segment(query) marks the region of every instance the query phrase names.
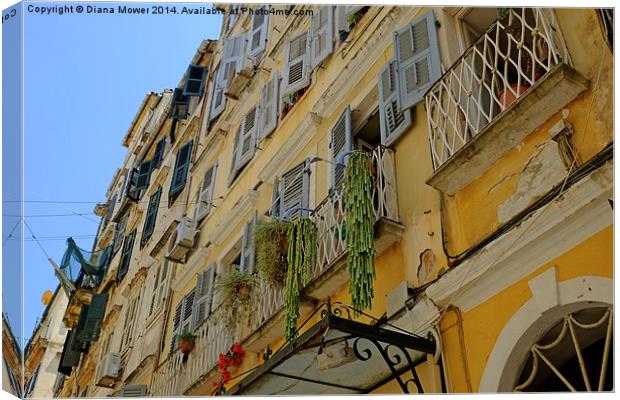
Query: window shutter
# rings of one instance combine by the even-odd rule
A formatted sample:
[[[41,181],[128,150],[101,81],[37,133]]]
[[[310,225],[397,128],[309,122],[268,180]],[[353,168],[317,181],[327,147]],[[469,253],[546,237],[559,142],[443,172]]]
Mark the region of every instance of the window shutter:
[[[81,310],[76,327],[74,329],[74,336],[72,344],[71,350],[79,352],[85,352],[86,350],[87,344],[84,340],[83,333],[86,321],[90,306],[87,304],[82,305]]]
[[[265,138],[274,131],[277,126],[278,120],[278,103],[279,95],[278,91],[279,85],[279,76],[277,71],[276,71],[270,81],[263,87],[260,105],[260,119],[259,126],[260,138],[261,140]]]
[[[136,229],[134,229],[129,235],[125,237],[123,247],[119,268],[117,272],[117,280],[121,280],[125,275],[128,271],[129,265],[130,263],[132,250],[136,235]]]
[[[179,88],[175,88],[173,93],[172,104],[170,110],[170,117],[174,119],[184,119],[187,117],[189,108],[189,96],[185,95],[183,89]]]
[[[183,91],[183,95],[188,96],[202,96],[204,89],[204,85],[205,79],[207,72],[207,68],[202,66],[194,65],[189,65],[186,75],[186,79]]]
[[[162,189],[160,186],[157,191],[150,197],[147,212],[145,219],[141,240],[141,249],[151,236],[152,236],[156,222],[157,215],[162,191]]]
[[[189,167],[190,156],[191,156],[192,141],[191,140],[186,144],[180,148],[176,158],[174,172],[171,184],[170,190],[169,197],[175,197],[174,195],[178,194],[184,188]]]
[[[309,75],[308,60],[309,56],[308,45],[308,32],[304,32],[290,41],[287,46],[285,59],[286,61],[282,94],[285,95],[293,93],[309,84]]]
[[[146,160],[141,163],[138,169],[137,179],[136,184],[136,189],[138,190],[147,189],[150,177],[151,165],[151,160]]]
[[[238,128],[236,133],[235,135],[235,139],[233,145],[233,152],[230,170],[229,179],[229,185],[231,184],[235,177],[237,173],[238,169],[236,165],[236,162],[239,145],[242,128],[243,122]]]
[[[277,175],[274,179],[272,200],[271,217],[273,218],[277,217],[281,217],[280,210],[280,201],[279,181]]]
[[[165,138],[160,140],[157,144],[155,152],[153,157],[151,161],[151,171],[160,166],[163,159],[165,148],[166,143],[166,139]]]
[[[237,152],[236,154],[235,167],[238,171],[240,169],[251,160],[255,152],[255,147],[257,127],[257,115],[258,111],[255,105],[244,117],[241,124],[241,135],[239,139]]]
[[[249,36],[248,41],[247,50],[248,56],[255,58],[255,64],[257,64],[256,58],[262,54],[266,48],[267,32],[269,21],[269,13],[261,13],[267,9],[264,6],[254,11],[256,12],[252,15],[250,31],[248,33]]]
[[[363,8],[364,8],[364,5],[351,5],[349,6],[344,6],[345,10],[345,14],[347,18],[352,16]]]
[[[124,213],[121,217],[117,225],[113,245],[113,252],[116,253],[121,247],[123,240],[128,219],[128,214]]]
[[[282,218],[290,209],[304,208],[308,208],[309,198],[309,174],[305,171],[308,162],[304,161],[283,174],[282,179],[282,190],[280,196],[280,211]],[[288,218],[291,219],[295,216],[302,215],[306,213],[305,211],[297,210],[288,215]]]
[[[98,340],[100,331],[101,323],[105,315],[106,304],[108,299],[108,293],[103,293],[101,294],[93,294],[93,295],[84,326],[82,333],[82,339],[85,341],[94,341]]]
[[[73,344],[75,337],[75,330],[68,330],[66,336],[61,357],[57,371],[65,375],[70,375],[71,373],[72,367],[77,365],[79,361],[80,357],[80,353],[72,350]]]
[[[180,336],[181,330],[180,332],[182,314],[183,310],[184,299],[182,299],[177,305],[174,316],[173,323],[173,335],[171,339],[171,344],[170,351],[172,352],[176,350],[177,344],[177,338],[179,334]]]
[[[310,56],[312,61],[311,65],[313,69],[320,64],[333,51],[334,23],[333,6],[328,5],[326,6],[321,6],[318,11],[311,18],[311,54]]]
[[[249,274],[253,274],[255,271],[255,259],[254,236],[254,231],[257,220],[257,212],[255,212],[252,217],[250,221],[245,225],[244,230],[242,241],[242,247],[240,271]]]
[[[221,79],[224,84],[224,88],[226,88],[236,73],[240,72],[243,66],[243,58],[245,55],[245,46],[246,38],[244,34],[240,34],[236,36],[225,40],[222,58],[221,67],[223,75]]]
[[[107,226],[107,224],[112,217],[116,203],[117,194],[115,193],[108,203],[108,208],[105,217],[105,223]]]
[[[201,322],[204,321],[211,311],[211,303],[213,292],[213,288],[215,277],[215,265],[211,265],[207,270],[200,273],[198,275],[197,283],[195,288],[196,298],[194,304],[193,319],[194,317],[193,326],[195,330]]]
[[[214,119],[220,115],[224,110],[226,106],[225,88],[226,86],[224,79],[223,81],[224,71],[221,67],[216,72],[214,81],[213,86],[213,90],[211,98],[210,111],[209,119],[210,121]]]
[[[120,397],[146,397],[147,393],[147,385],[126,384],[122,384],[120,392]]]
[[[344,163],[343,155],[352,150],[351,116],[350,108],[347,105],[347,107],[331,130],[331,137],[330,146],[333,163],[332,166],[332,172],[331,189],[337,189],[344,182],[345,166],[339,163]]]
[[[441,75],[440,63],[434,14],[431,10],[394,34],[394,45],[398,67],[399,89],[399,98],[401,109],[409,108],[421,101],[425,93],[430,87]]]
[[[181,334],[185,331],[193,331],[192,320],[193,305],[195,296],[195,290],[192,290],[186,297],[184,302],[183,309],[183,316],[181,330]]]
[[[402,134],[410,127],[412,123],[411,112],[408,108],[401,111],[398,100],[398,89],[397,64],[395,60],[390,60],[382,70],[379,75],[378,80],[380,114],[380,121],[381,143],[387,146],[391,145]]]
[[[137,189],[138,172],[138,168],[132,168],[128,173],[128,178],[126,189],[127,187],[126,193],[127,197],[134,202],[139,200],[140,194],[140,190]]]
[[[210,212],[212,205],[216,174],[218,164],[216,163],[206,171],[204,178],[197,196],[196,212],[194,218],[197,224],[205,218]]]

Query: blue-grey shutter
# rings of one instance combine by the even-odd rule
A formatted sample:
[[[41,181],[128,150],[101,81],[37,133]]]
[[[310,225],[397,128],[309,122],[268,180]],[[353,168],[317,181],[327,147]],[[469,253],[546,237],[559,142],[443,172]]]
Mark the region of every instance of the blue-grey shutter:
[[[87,346],[87,342],[84,340],[83,333],[86,322],[87,317],[90,307],[87,303],[81,306],[81,310],[76,327],[74,329],[74,336],[72,345],[71,350],[79,352],[86,352]]]
[[[191,139],[188,143],[181,147],[178,153],[176,158],[174,171],[170,189],[169,197],[175,197],[184,188],[189,168],[189,165],[191,154],[192,143]]]
[[[412,125],[411,110],[407,109],[401,110],[398,99],[398,88],[397,65],[396,60],[390,60],[379,74],[378,79],[380,118],[381,143],[387,146],[391,145],[397,139]]]
[[[127,197],[134,202],[139,200],[140,196],[140,191],[137,187],[138,173],[138,168],[132,168],[128,173],[128,178],[126,189],[127,187],[126,193]]]
[[[310,75],[309,60],[309,53],[308,32],[304,32],[288,42],[285,54],[285,73],[283,77],[283,82],[282,95],[291,94],[305,87],[309,84]]]
[[[394,33],[394,45],[398,67],[399,89],[399,98],[401,109],[410,108],[422,100],[425,93],[441,75],[440,60],[434,14],[431,10],[405,27]]]
[[[263,87],[260,105],[259,132],[259,137],[261,140],[265,138],[274,131],[277,126],[278,121],[279,79],[279,73],[276,71],[270,81]]]
[[[207,68],[202,66],[194,65],[189,65],[186,75],[186,79],[183,91],[183,94],[187,96],[202,96],[204,89],[204,84],[207,72]]]
[[[120,397],[146,397],[147,393],[147,385],[139,384],[122,384],[120,392]]]
[[[238,148],[236,153],[235,168],[238,170],[247,164],[252,158],[255,152],[257,127],[258,118],[257,117],[259,112],[257,105],[248,111],[242,120],[241,127],[241,134],[239,137]]]
[[[134,229],[129,235],[125,237],[119,268],[117,272],[117,280],[121,280],[125,275],[128,271],[128,269],[130,264],[131,256],[136,235],[136,229]]]
[[[256,225],[257,219],[257,212],[255,212],[249,222],[245,224],[242,241],[241,260],[240,271],[249,274],[253,274],[255,271],[255,258],[254,235],[254,230]]]
[[[147,188],[149,183],[150,178],[151,166],[151,160],[144,160],[140,165],[138,169],[137,179],[136,184],[136,190],[142,190]]]
[[[68,330],[66,336],[60,360],[57,371],[65,375],[70,375],[72,368],[78,364],[80,357],[80,352],[72,350],[74,340],[75,336],[74,330]]]
[[[117,224],[114,237],[113,248],[113,253],[116,253],[121,247],[123,243],[123,240],[128,219],[128,214],[124,213],[120,218]]]
[[[311,18],[311,28],[310,33],[311,41],[310,45],[311,49],[310,53],[311,63],[311,67],[314,68],[320,64],[333,50],[334,28],[334,19],[333,6],[329,5],[325,5],[320,7]]]
[[[148,240],[152,236],[156,222],[157,215],[159,207],[162,190],[160,186],[157,191],[150,197],[144,224],[141,240],[141,248]]]
[[[351,114],[350,108],[348,106],[331,129],[331,134],[330,149],[333,162],[332,167],[331,189],[338,189],[344,182],[345,169],[344,162],[345,155],[352,150]]]
[[[258,64],[258,59],[265,50],[266,48],[267,36],[267,32],[269,21],[269,14],[267,13],[263,14],[259,11],[266,10],[266,5],[257,9],[255,13],[252,15],[250,29],[248,33],[248,41],[247,50],[248,56],[255,58],[254,64]]]
[[[82,340],[87,341],[94,341],[98,340],[102,321],[105,315],[105,311],[108,298],[108,293],[103,293],[101,294],[93,294],[82,332]]]
[[[211,305],[213,293],[213,288],[215,277],[215,272],[216,266],[212,264],[208,269],[198,274],[197,283],[195,288],[196,298],[194,301],[193,324],[195,330],[201,322],[205,320],[211,311]]]
[[[160,166],[163,159],[166,144],[166,140],[165,138],[160,140],[157,144],[155,152],[153,157],[151,161],[151,170],[153,170],[159,167]]]
[[[302,162],[282,175],[282,189],[280,195],[280,212],[283,218],[286,216],[288,220],[300,215],[304,215],[308,212],[299,209],[304,209],[308,208],[309,200],[309,174],[307,171],[307,161]]]
[[[174,119],[184,119],[188,116],[189,108],[189,97],[183,93],[183,89],[179,88],[175,88],[174,90],[170,112],[170,117]]]

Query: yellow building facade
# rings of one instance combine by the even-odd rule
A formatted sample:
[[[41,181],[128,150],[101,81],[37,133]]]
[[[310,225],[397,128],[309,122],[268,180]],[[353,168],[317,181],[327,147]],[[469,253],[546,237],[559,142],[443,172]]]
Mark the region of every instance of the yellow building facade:
[[[128,153],[108,188],[108,203],[95,209],[102,217],[95,249],[110,251],[106,271],[93,279],[88,273],[77,283],[63,320],[76,337],[60,364],[68,376],[60,396],[202,396],[219,393],[259,395],[611,390],[611,349],[613,305],[612,217],[613,209],[613,56],[610,44],[613,23],[605,10],[581,9],[473,8],[219,5],[225,14],[220,39],[203,41],[177,89],[146,95],[123,141]],[[274,285],[264,277],[254,228],[275,220],[289,224],[306,217],[314,226],[313,258],[300,293],[296,338],[284,339],[289,284]],[[362,311],[352,306],[347,241],[347,160],[360,150],[368,154],[371,182],[370,206],[375,250],[372,306]],[[222,286],[240,274],[251,282],[249,293],[238,290],[227,298]],[[244,347],[236,365],[223,367],[220,354],[235,356],[234,343]],[[232,311],[229,304],[237,298],[244,306]]]

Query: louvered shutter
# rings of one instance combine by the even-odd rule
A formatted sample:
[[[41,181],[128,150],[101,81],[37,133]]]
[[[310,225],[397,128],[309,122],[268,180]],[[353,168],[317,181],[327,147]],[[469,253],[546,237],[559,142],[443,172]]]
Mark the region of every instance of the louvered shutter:
[[[344,6],[345,10],[346,17],[348,18],[352,16],[363,8],[364,8],[364,5],[351,5],[349,6]]]
[[[155,152],[153,157],[151,161],[151,170],[155,170],[154,169],[159,167],[160,166],[163,159],[166,144],[166,140],[165,138],[160,140],[157,144]]]
[[[285,73],[283,79],[283,95],[291,94],[308,85],[310,72],[308,66],[309,57],[308,44],[308,33],[304,32],[290,41],[287,46],[285,60],[286,60]]]
[[[173,197],[180,192],[184,188],[189,168],[189,163],[191,155],[192,142],[191,140],[186,144],[180,148],[176,158],[174,171],[170,189],[169,197]]]
[[[242,241],[242,246],[240,271],[249,274],[253,274],[255,271],[255,258],[254,235],[254,230],[256,225],[257,219],[257,212],[255,212],[252,217],[250,221],[245,225],[244,230]]]
[[[399,89],[399,98],[401,109],[409,108],[421,101],[425,93],[430,87],[441,75],[440,62],[434,14],[431,10],[394,34],[394,45],[398,67]]]
[[[334,162],[332,165],[332,177],[331,184],[333,189],[337,189],[344,181],[345,170],[344,161],[344,155],[352,150],[351,116],[350,109],[348,106],[331,129],[331,136],[330,147],[332,159]]]
[[[387,146],[391,145],[402,134],[410,127],[412,123],[411,112],[408,108],[401,111],[398,100],[398,89],[397,64],[395,60],[390,60],[382,70],[378,77],[379,102],[380,110],[380,121],[381,143]]]
[[[277,175],[274,179],[274,183],[272,199],[271,217],[273,218],[277,217],[281,217],[280,208],[280,200],[279,181]]]
[[[147,385],[126,384],[122,384],[120,391],[120,397],[146,397],[147,393]]]
[[[156,222],[160,201],[162,190],[160,186],[157,191],[150,197],[144,224],[141,240],[141,247],[146,243],[153,233]]]
[[[307,162],[304,161],[282,175],[282,188],[280,196],[280,212],[282,217],[287,217],[289,220],[296,216],[305,214],[307,213],[299,208],[308,208],[309,198],[309,175],[306,170]],[[294,211],[289,211],[294,209]]]
[[[138,172],[136,184],[136,189],[141,190],[147,188],[149,183],[151,167],[150,168],[151,162],[150,160],[145,160],[139,165]]]
[[[204,88],[204,84],[207,72],[207,68],[202,66],[194,65],[189,65],[186,75],[186,79],[183,91],[183,94],[187,96],[202,96]]]
[[[176,350],[177,344],[177,339],[178,335],[182,332],[180,331],[181,327],[181,321],[183,309],[184,299],[182,299],[177,305],[175,311],[173,322],[173,334],[171,339],[171,343],[170,350],[172,352]]]
[[[196,211],[194,215],[194,218],[197,224],[205,218],[210,212],[212,205],[216,174],[218,164],[216,162],[212,167],[207,170],[204,177],[199,191],[197,194],[197,198]]]
[[[221,65],[222,72],[223,74],[222,81],[226,88],[236,73],[240,72],[243,66],[243,60],[245,53],[245,45],[246,39],[244,34],[240,34],[236,36],[225,40]]]
[[[101,294],[93,294],[82,333],[82,339],[85,341],[94,341],[98,340],[100,331],[101,323],[105,315],[105,311],[108,298],[108,293],[103,293]]]
[[[128,173],[126,192],[127,197],[134,202],[139,200],[140,192],[137,188],[138,172],[138,168],[132,168]]]
[[[237,150],[235,164],[235,169],[240,169],[251,160],[255,152],[255,146],[257,127],[257,116],[258,112],[257,107],[253,107],[243,118],[241,128],[241,135],[238,144],[239,148]]]
[[[170,110],[170,117],[174,119],[184,119],[187,117],[189,110],[189,96],[185,95],[183,89],[179,88],[175,88],[173,93],[172,104]]]
[[[57,371],[65,375],[70,375],[72,368],[78,364],[80,356],[80,353],[71,349],[73,346],[73,342],[75,337],[74,330],[68,330],[66,336],[60,360]]]
[[[327,6],[321,6],[317,12],[311,18],[311,65],[313,69],[320,64],[333,50],[334,26],[334,21],[333,6],[329,5]]]
[[[87,316],[90,308],[91,307],[87,304],[82,305],[81,310],[76,327],[74,329],[74,336],[72,344],[71,350],[79,352],[86,352],[87,344],[83,337],[84,327],[85,327]]]
[[[195,330],[201,322],[204,321],[211,311],[211,306],[215,276],[215,265],[211,265],[207,270],[198,274],[198,278],[195,290],[196,296],[196,300],[194,301],[193,324]]]
[[[113,252],[116,253],[120,249],[122,245],[128,218],[128,214],[124,213],[121,217],[116,227],[116,229],[113,246]]]
[[[109,201],[107,207],[107,211],[105,217],[105,223],[107,226],[107,224],[110,220],[112,217],[116,203],[117,194],[115,193]]]
[[[226,86],[225,82],[223,79],[224,75],[223,68],[220,67],[216,72],[214,81],[213,86],[213,90],[211,98],[210,111],[209,119],[210,121],[214,119],[220,115],[224,110],[226,106],[225,88]]]
[[[128,271],[129,265],[130,263],[133,246],[135,240],[136,232],[135,228],[129,235],[125,237],[123,247],[119,268],[117,272],[117,279],[120,280],[123,278]]]
[[[195,296],[195,290],[192,290],[186,297],[184,302],[183,309],[183,315],[181,329],[181,333],[188,331],[193,331],[192,320],[193,307]]]
[[[237,130],[236,134],[235,135],[235,139],[233,145],[233,150],[229,179],[229,185],[231,184],[234,179],[237,173],[238,169],[236,165],[237,153],[238,153],[240,138],[241,137],[242,125],[240,125]]]
[[[270,81],[263,87],[260,105],[259,134],[261,140],[265,138],[274,131],[277,126],[278,121],[279,77],[278,72],[276,71]]]
[[[264,6],[254,11],[256,12],[252,16],[248,40],[247,50],[248,56],[256,58],[260,56],[264,51],[266,47],[267,36],[267,32],[269,21],[269,13],[264,14],[261,12],[267,9]],[[255,64],[257,64],[257,60],[255,58]]]
[[[344,31],[349,32],[346,13],[346,6],[335,6],[335,17],[336,33],[339,37],[339,31]]]

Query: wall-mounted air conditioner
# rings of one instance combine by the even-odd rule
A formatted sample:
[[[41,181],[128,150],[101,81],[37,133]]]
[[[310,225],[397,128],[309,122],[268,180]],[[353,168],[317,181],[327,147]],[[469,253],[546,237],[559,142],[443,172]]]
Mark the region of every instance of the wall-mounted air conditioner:
[[[182,217],[175,232],[170,236],[168,251],[165,256],[168,259],[175,262],[184,262],[185,257],[194,244],[194,240],[196,231],[190,218]]]
[[[106,355],[98,366],[97,370],[96,379],[95,381],[97,386],[106,387],[108,388],[113,387],[116,381],[119,377],[121,361],[121,356],[119,353],[115,353],[111,352]]]

